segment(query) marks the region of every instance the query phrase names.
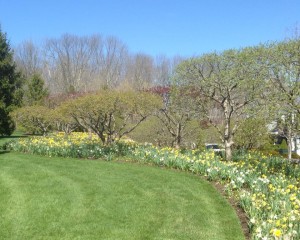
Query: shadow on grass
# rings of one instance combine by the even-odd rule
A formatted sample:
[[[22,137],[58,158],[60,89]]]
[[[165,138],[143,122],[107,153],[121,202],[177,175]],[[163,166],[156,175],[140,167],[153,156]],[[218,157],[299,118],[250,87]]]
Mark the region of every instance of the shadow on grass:
[[[25,138],[29,136],[27,135],[28,136],[24,135],[13,135],[11,136],[0,136],[0,140],[3,139],[12,139],[21,138]]]
[[[11,151],[4,150],[0,150],[0,156],[2,154],[6,154],[10,152]]]

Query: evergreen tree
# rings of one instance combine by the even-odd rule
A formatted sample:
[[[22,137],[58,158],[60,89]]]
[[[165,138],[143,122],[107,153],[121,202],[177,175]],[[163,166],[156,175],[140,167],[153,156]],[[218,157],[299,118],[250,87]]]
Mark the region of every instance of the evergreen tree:
[[[34,105],[42,103],[42,102],[47,95],[48,97],[48,89],[43,85],[45,85],[44,81],[40,75],[36,74],[34,74],[28,81],[27,87],[28,87],[27,91],[24,93],[26,94],[25,97],[28,104],[29,105]]]
[[[11,49],[5,33],[2,32],[0,27],[0,135],[10,135],[14,129],[14,125],[9,114],[15,107],[20,105],[22,100],[22,90],[21,86],[22,82],[21,80],[20,73],[16,71],[16,66],[13,60],[13,53]]]

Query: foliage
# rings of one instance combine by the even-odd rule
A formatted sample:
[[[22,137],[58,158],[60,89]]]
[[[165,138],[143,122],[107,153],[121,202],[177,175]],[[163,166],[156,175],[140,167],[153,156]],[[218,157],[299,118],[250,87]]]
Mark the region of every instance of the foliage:
[[[285,42],[281,42],[276,44],[272,44],[268,49],[268,62],[270,71],[271,79],[275,87],[279,90],[281,99],[285,99],[284,106],[286,109],[289,105],[293,109],[300,114],[299,96],[300,94],[300,39],[293,40],[289,40]]]
[[[30,78],[28,79],[27,86],[27,92],[26,90],[24,96],[25,100],[24,101],[29,105],[43,104],[44,103],[44,99],[49,95],[48,90],[49,89],[45,88],[45,83],[41,76],[37,74],[35,74]]]
[[[262,76],[265,72],[260,64],[260,48],[248,48],[240,50],[228,50],[218,54],[217,53],[205,54],[198,58],[193,58],[185,61],[178,66],[176,70],[175,79],[178,85],[190,87],[194,92],[195,96],[200,97],[199,108],[201,112],[218,131],[224,142],[227,160],[231,160],[231,149],[234,142],[234,135],[239,125],[240,118],[244,117],[247,111],[247,107],[257,102],[263,89],[263,85]],[[215,122],[210,111],[217,108],[221,113],[221,121]],[[218,127],[221,122],[222,128]]]
[[[199,132],[196,140],[197,149],[203,150],[207,149],[205,147],[205,144],[210,143],[215,143],[221,145],[220,142],[220,138],[219,138],[217,130],[213,127],[211,126],[207,128],[207,127],[204,128],[202,127]]]
[[[270,144],[271,139],[269,135],[269,132],[267,128],[267,123],[264,119],[260,118],[246,118],[241,124],[235,136],[235,144],[237,148],[241,148],[249,150],[252,149],[262,149],[266,146]]]
[[[20,76],[16,69],[15,63],[13,61],[13,54],[8,41],[5,34],[0,30],[0,135],[11,135],[14,129],[14,125],[9,114],[13,109],[15,107],[21,105],[22,95],[22,91],[21,86],[22,84]]]
[[[69,116],[68,114],[69,110],[65,107],[68,107],[65,105],[61,105],[52,110],[51,118],[51,122],[52,122],[54,128],[59,131],[62,131],[67,135],[74,131],[79,129],[79,126],[75,119]]]
[[[164,98],[164,106],[161,110],[157,112],[157,117],[160,119],[164,129],[172,136],[172,142],[171,147],[181,148],[185,138],[193,133],[198,129],[200,125],[194,124],[195,128],[187,128],[192,125],[190,124],[194,121],[199,117],[199,111],[197,111],[197,100],[192,96],[192,92],[188,89],[173,86],[168,93],[168,96]]]
[[[275,119],[277,119],[277,127],[281,136],[287,138],[288,148],[288,158],[291,159],[292,155],[292,142],[299,132],[298,126],[299,122],[300,112],[299,98],[300,94],[300,39],[294,39],[270,45],[266,47],[267,63],[269,70],[270,81],[273,87],[272,91],[274,95],[272,103],[276,106],[275,110]]]
[[[17,109],[11,113],[12,118],[20,125],[26,130],[32,133],[41,133],[45,136],[50,129],[52,123],[51,118],[52,110],[46,107],[42,106],[28,106]]]
[[[170,132],[163,127],[160,119],[155,116],[151,116],[140,124],[137,130],[131,132],[128,136],[135,141],[142,144],[146,142],[160,147],[167,146],[171,147],[174,146],[174,137],[171,136]],[[198,140],[200,132],[199,124],[197,120],[192,120],[187,123],[185,127],[187,128],[184,130],[190,134],[185,135],[181,140],[181,148],[188,148],[186,149],[195,148],[198,144]]]
[[[148,93],[128,92],[106,91],[102,91],[97,94],[91,94],[68,102],[62,105],[68,112],[68,116],[72,117],[79,125],[87,131],[91,131],[98,135],[104,145],[109,145],[132,131],[151,114],[159,108],[160,104],[160,100],[158,97]]]
[[[172,142],[172,138],[169,133],[169,132],[165,131],[162,127],[161,121],[155,116],[149,116],[146,120],[141,123],[137,129],[128,134],[129,137],[135,141],[139,143],[150,143],[159,146],[170,146]]]

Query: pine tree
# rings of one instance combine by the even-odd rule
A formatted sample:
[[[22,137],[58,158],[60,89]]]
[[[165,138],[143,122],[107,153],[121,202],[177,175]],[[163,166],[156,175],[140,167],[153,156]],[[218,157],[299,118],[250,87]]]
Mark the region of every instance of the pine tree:
[[[10,135],[14,129],[14,125],[9,114],[15,107],[20,105],[22,100],[22,90],[21,86],[22,82],[21,80],[20,73],[16,71],[16,66],[13,60],[13,53],[11,49],[5,33],[2,32],[0,27],[0,135]]]
[[[28,105],[32,105],[41,104],[45,98],[46,97],[48,96],[48,90],[49,89],[45,88],[45,83],[41,76],[37,74],[34,74],[28,81],[27,86],[28,88],[26,92],[25,93],[25,97]]]

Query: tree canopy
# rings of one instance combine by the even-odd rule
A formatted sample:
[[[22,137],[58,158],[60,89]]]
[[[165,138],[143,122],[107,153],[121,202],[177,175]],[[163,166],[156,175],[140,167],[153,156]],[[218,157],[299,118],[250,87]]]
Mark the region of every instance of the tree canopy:
[[[101,140],[103,144],[108,145],[121,138],[132,131],[161,105],[161,101],[157,98],[158,97],[148,93],[138,92],[132,92],[110,91],[101,91],[96,94],[91,94],[66,102],[60,106],[65,109],[68,116],[72,117],[79,125],[87,131],[91,131],[97,134]]]
[[[260,96],[264,86],[263,77],[264,69],[260,62],[259,48],[248,48],[239,50],[230,50],[219,53],[206,54],[200,57],[187,60],[178,65],[175,78],[178,85],[190,87],[202,100],[199,105],[199,109],[206,117],[213,126],[217,128],[221,138],[225,145],[226,159],[230,160],[232,154],[231,149],[234,142],[234,136],[239,126],[240,118],[246,115],[246,110],[248,105],[253,105]],[[221,113],[221,117],[220,121],[216,122],[215,121],[211,110],[218,109]]]
[[[14,125],[12,120],[9,114],[15,107],[21,105],[22,95],[21,80],[19,72],[17,72],[15,64],[13,60],[13,53],[11,49],[5,33],[4,34],[0,28],[0,135],[10,135],[14,129]]]

